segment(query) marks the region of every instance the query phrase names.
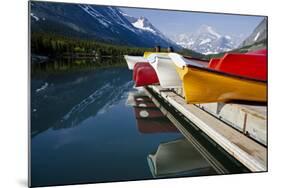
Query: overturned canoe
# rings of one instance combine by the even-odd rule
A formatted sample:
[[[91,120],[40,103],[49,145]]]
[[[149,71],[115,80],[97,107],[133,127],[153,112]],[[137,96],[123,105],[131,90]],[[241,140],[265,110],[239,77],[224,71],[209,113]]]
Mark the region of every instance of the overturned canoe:
[[[161,55],[156,53],[152,53],[147,58],[150,64],[154,69],[159,79],[159,84],[160,82],[161,87],[166,88],[178,88],[182,87],[182,82],[179,76],[176,71],[174,64],[170,57],[169,57],[167,53]]]
[[[192,65],[187,65],[180,68],[178,67],[176,68],[178,73],[183,81],[183,87],[184,91],[185,99],[187,103],[198,103],[221,102],[238,102],[244,101],[262,102],[262,103],[267,101],[267,83],[264,81],[253,79],[225,73],[207,68],[199,67]]]
[[[136,79],[136,75],[139,68],[146,67],[150,67],[152,66],[148,63],[144,62],[139,62],[135,64],[133,71],[133,78],[134,82]]]
[[[147,62],[146,58],[145,58],[141,56],[134,56],[124,55],[124,57],[127,63],[128,68],[131,70],[133,70],[134,67],[136,63],[141,62]]]
[[[227,53],[221,58],[212,58],[208,66],[209,68],[227,73],[233,74],[249,78],[257,79],[262,80],[267,80],[267,56],[263,54],[258,54],[260,53],[264,53],[264,51],[259,51],[261,52],[254,52],[246,54],[237,54]]]
[[[149,64],[145,65],[141,64],[143,65],[135,65],[138,66],[134,68],[133,77],[133,78],[135,81],[135,86],[137,87],[151,85],[160,83],[159,82],[159,80],[155,71]]]

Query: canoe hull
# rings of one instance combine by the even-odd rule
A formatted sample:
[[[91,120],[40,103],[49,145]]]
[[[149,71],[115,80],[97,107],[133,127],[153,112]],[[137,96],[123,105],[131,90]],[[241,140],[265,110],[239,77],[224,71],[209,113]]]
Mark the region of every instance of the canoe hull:
[[[175,68],[175,66],[172,60],[168,56],[166,57],[162,57],[156,56],[154,61],[149,62],[154,69],[159,79],[159,82],[162,88],[181,88],[182,86],[182,82]]]
[[[147,65],[141,65],[135,68],[134,67],[133,78],[135,81],[135,86],[137,87],[150,85],[159,84],[159,80],[155,71],[149,64]]]
[[[124,55],[124,57],[127,63],[127,65],[129,69],[129,70],[133,70],[136,63],[141,62],[147,62],[146,58],[145,58],[141,56],[134,56]]]
[[[151,67],[152,66],[148,63],[143,62],[139,62],[135,64],[133,72],[133,79],[135,82],[137,74],[139,68],[147,67]]]
[[[252,52],[254,53],[246,54],[226,54],[220,59],[215,58],[211,59],[211,60],[208,67],[213,69],[227,73],[233,74],[250,78],[262,80],[267,80],[267,56],[262,54],[254,54],[259,52]],[[264,53],[264,51],[260,52]]]
[[[199,103],[220,102],[246,101],[265,102],[267,101],[267,86],[266,82],[249,79],[227,74],[221,73],[217,71],[212,71],[205,68],[201,68],[193,66],[187,66],[183,68],[177,68],[178,73],[183,81],[183,86],[185,97],[186,102],[193,104]]]

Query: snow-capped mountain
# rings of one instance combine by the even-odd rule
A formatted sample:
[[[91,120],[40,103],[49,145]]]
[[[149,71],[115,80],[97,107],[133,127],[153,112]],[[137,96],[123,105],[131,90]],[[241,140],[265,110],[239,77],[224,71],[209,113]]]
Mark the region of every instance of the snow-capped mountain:
[[[249,36],[241,43],[240,47],[252,45],[253,44],[267,39],[267,20],[265,17],[253,31],[250,36]]]
[[[158,32],[156,28],[147,20],[148,19],[144,17],[136,18],[127,14],[123,12],[121,12],[124,17],[136,28],[140,29],[144,31],[148,31],[155,34],[156,33]]]
[[[159,30],[153,25],[152,25],[148,19],[142,16],[138,18],[136,18],[125,13],[121,11],[122,15],[136,28],[140,30],[144,35],[144,33],[148,34],[145,36],[152,39],[157,43],[161,44],[162,43],[161,40],[163,40],[165,41],[172,46],[176,47],[177,48],[182,48],[173,41],[167,37]],[[168,44],[164,45],[167,46],[167,45]]]
[[[218,32],[213,28],[210,26],[206,25],[202,25],[195,33],[187,34],[181,34],[172,38],[177,44],[185,48],[188,48],[197,52],[204,54],[214,54],[231,50],[235,48],[239,45],[243,38],[239,37],[226,35],[223,35]]]
[[[120,10],[119,8],[107,6],[88,5],[76,4],[71,4],[43,2],[31,2],[30,16],[31,22],[31,32],[49,32],[61,35],[89,39],[93,39],[105,42],[116,44],[143,47],[153,47],[157,45],[160,45],[164,47],[172,46],[177,48],[181,48],[167,38],[144,17],[138,18],[131,17]]]
[[[153,30],[153,25],[150,24],[146,18],[142,17],[140,17],[140,18],[136,20],[136,21],[132,23],[133,26],[142,30],[147,31],[148,31],[155,34],[156,32],[154,28]]]

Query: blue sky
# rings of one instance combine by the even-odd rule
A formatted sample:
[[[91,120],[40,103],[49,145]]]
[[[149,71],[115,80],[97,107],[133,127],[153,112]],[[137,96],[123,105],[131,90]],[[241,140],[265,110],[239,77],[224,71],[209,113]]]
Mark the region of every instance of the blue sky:
[[[148,9],[125,8],[121,8],[122,11],[132,16],[137,17],[143,16],[149,19],[152,24],[156,27],[163,33],[169,36],[175,35],[183,33],[191,33],[196,31],[203,24],[211,26],[218,32],[224,35],[237,35],[243,34],[245,37],[251,34],[255,27],[261,22],[264,17],[260,16],[249,16],[235,15],[219,14],[191,12],[177,11],[156,10]]]

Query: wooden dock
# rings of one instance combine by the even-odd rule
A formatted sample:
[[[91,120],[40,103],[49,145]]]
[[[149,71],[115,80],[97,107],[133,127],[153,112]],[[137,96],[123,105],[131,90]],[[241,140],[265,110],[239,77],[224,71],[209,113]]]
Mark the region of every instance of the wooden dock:
[[[245,113],[240,117],[244,117],[242,124],[238,124],[234,121],[236,117],[232,117],[233,122],[233,124],[240,126],[241,130],[236,129],[230,124],[226,123],[226,121],[232,122],[230,120],[221,119],[227,117],[231,117],[231,116],[224,116],[221,110],[218,114],[218,105],[214,109],[215,104],[201,105],[186,104],[185,100],[173,91],[163,89],[159,86],[149,86],[150,91],[146,90],[148,93],[152,91],[168,103],[180,113],[192,122],[202,131],[215,142],[223,148],[228,153],[239,161],[250,170],[253,172],[267,171],[267,156],[266,137],[254,135],[257,138],[264,138],[259,140],[263,145],[252,139],[253,137],[253,133],[258,131],[252,131],[252,138],[245,134],[246,131],[255,130],[259,127],[259,131],[261,135],[265,134],[263,130],[268,130],[263,126],[264,120],[266,123],[266,118],[262,109],[257,114],[255,110],[251,111],[250,107],[241,106],[241,111]],[[182,133],[184,132],[184,127],[177,126]],[[234,113],[238,113],[232,107],[228,112],[232,110]],[[202,109],[208,109],[208,112]],[[257,124],[261,126],[254,126]]]
[[[236,104],[211,103],[206,104],[201,104],[197,105],[197,106],[213,115],[226,123],[231,126],[235,128],[244,134],[248,136],[266,146],[267,146],[267,108],[263,106],[259,106]]]

